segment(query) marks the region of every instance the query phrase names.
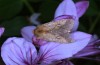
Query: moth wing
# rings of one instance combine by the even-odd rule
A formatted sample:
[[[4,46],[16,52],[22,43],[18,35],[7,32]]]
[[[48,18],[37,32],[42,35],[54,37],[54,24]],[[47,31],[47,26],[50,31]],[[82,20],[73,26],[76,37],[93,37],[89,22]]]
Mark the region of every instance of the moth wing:
[[[74,24],[74,20],[72,19],[67,19],[63,21],[66,21],[65,26],[64,24],[65,29],[69,31],[73,28]]]
[[[45,33],[47,34],[43,34],[37,38],[42,39],[49,41],[55,42],[66,43],[67,42],[66,39],[56,34],[57,35],[54,35],[50,33]]]
[[[55,22],[51,22],[40,25],[35,29],[34,33],[37,37],[38,38],[43,39],[48,41],[57,42],[65,43],[69,41],[70,40],[69,37],[69,32],[66,31],[70,31],[73,27],[73,23],[75,22],[71,19],[61,19],[63,20],[59,20]],[[64,34],[65,34],[65,35],[64,36]]]

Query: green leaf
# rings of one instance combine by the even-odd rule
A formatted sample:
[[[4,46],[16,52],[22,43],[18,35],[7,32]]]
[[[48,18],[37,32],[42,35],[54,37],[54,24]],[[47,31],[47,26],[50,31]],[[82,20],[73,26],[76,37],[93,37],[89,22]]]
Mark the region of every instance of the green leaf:
[[[3,21],[0,25],[4,27],[5,29],[5,31],[3,35],[6,36],[19,36],[21,32],[20,33],[21,28],[28,25],[28,21],[26,21],[26,19],[20,16],[21,17],[17,17],[12,20],[8,21]]]
[[[8,19],[14,16],[20,12],[22,8],[23,4],[24,3],[20,0],[0,0],[0,19]]]

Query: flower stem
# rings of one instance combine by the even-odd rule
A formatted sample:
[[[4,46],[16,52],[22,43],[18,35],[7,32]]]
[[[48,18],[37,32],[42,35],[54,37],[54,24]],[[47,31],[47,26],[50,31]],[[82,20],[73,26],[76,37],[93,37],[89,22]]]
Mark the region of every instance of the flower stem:
[[[29,10],[32,15],[34,12],[33,8],[31,6],[27,0],[22,0]]]
[[[94,24],[93,22],[89,30],[89,33],[92,33],[100,17],[100,12],[94,22]]]

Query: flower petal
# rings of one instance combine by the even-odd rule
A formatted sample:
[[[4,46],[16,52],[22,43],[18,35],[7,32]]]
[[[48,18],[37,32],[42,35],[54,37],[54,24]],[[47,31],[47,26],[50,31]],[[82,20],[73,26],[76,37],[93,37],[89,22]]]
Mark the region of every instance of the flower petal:
[[[33,37],[33,44],[38,47],[39,47],[47,43],[48,42],[42,39],[37,39],[34,35]]]
[[[78,19],[75,19],[75,22],[73,27],[71,31],[73,32],[76,31],[79,25],[79,23]]]
[[[74,65],[72,62],[66,59],[65,59],[60,62],[61,63],[55,64],[58,65]]]
[[[67,59],[63,59],[63,60],[54,61],[51,65],[74,65],[72,62]]]
[[[88,44],[84,49],[80,51],[76,54],[73,56],[76,57],[89,56],[93,55],[100,54],[100,40],[93,42]]]
[[[35,47],[31,44],[33,43],[28,42],[23,38],[11,37],[13,38],[8,38],[4,43],[2,46],[1,50],[1,54],[2,58],[6,65],[31,65],[31,62],[32,64],[37,56],[37,53]]]
[[[30,18],[30,22],[36,25],[39,25],[41,23],[37,20],[40,15],[40,13],[34,13]]]
[[[95,33],[91,38],[90,43],[91,43],[97,40],[98,39],[99,39],[97,35]]]
[[[71,33],[71,36],[74,40],[79,41],[86,38],[91,38],[92,35],[82,32],[78,31]]]
[[[27,41],[32,42],[32,37],[34,36],[33,31],[35,28],[35,26],[28,26],[23,28],[22,27],[21,33],[22,35]]]
[[[60,4],[56,10],[55,14],[55,18],[59,16],[66,15],[71,15],[77,17],[77,13],[75,5],[73,1],[71,0],[63,0]]]
[[[76,5],[77,13],[78,17],[81,17],[86,11],[89,6],[89,1],[79,1],[81,2],[77,2]]]
[[[54,42],[48,42],[48,44],[46,44],[40,47],[40,51],[39,58],[42,58],[43,62],[47,63],[51,63],[52,61],[59,60],[71,57],[78,52],[84,48],[88,43],[90,41],[91,35],[81,32],[76,32],[72,34],[72,36],[75,40],[75,42],[67,44],[63,44]]]
[[[3,33],[4,31],[4,28],[2,27],[0,27],[0,38]]]
[[[61,2],[57,9],[56,9],[56,12],[55,12],[55,18],[58,18],[59,17],[61,20],[62,16],[64,17],[66,15],[67,17],[68,15],[73,16],[75,18],[75,22],[72,31],[76,31],[78,27],[79,24],[79,22],[78,22],[77,11],[76,11],[76,7],[74,3],[72,0],[64,0],[64,1],[62,1],[62,3]],[[59,17],[60,16],[60,17]]]
[[[67,19],[75,19],[75,17],[70,15],[62,15],[57,17],[53,20],[55,21],[56,20]]]

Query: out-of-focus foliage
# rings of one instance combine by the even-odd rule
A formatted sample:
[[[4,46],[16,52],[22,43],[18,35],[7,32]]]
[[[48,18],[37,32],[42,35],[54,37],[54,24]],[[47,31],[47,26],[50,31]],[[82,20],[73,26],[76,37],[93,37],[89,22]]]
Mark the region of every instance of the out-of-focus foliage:
[[[21,0],[0,0],[0,19],[8,19],[18,14],[22,9],[23,4]]]
[[[31,2],[35,2],[36,3],[44,0],[28,0]]]
[[[93,16],[98,14],[99,12],[99,8],[97,6],[96,2],[94,0],[90,0],[90,4],[86,14],[88,16]]]
[[[20,16],[15,18],[11,20],[9,20],[3,21],[0,25],[4,27],[5,27],[5,31],[4,36],[17,36],[15,35],[19,36],[20,34],[20,29],[25,26],[28,25],[28,21],[24,18]]]
[[[54,15],[56,8],[60,2],[59,0],[58,1],[56,0],[45,0],[41,5],[39,11],[41,14],[40,18],[41,16],[41,20],[46,21],[48,22],[54,18]]]

